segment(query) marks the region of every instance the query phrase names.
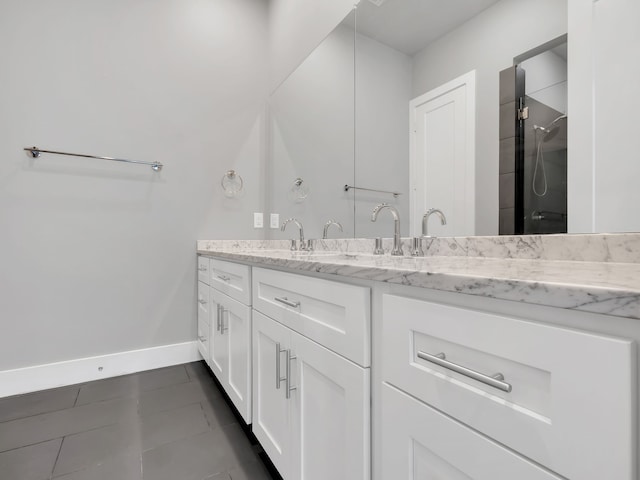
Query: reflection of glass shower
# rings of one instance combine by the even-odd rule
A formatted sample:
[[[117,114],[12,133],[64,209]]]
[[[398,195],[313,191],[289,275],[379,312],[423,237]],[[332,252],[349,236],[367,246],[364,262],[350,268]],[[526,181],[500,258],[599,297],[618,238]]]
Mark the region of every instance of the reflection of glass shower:
[[[544,46],[516,61],[516,66],[501,73],[506,78],[513,78],[515,85],[511,89],[511,102],[515,107],[516,124],[514,134],[515,157],[511,166],[512,170],[508,169],[508,149],[501,144],[501,161],[505,157],[504,166],[501,162],[501,203],[500,208],[501,234],[567,233],[567,52],[566,43],[554,42]],[[505,119],[508,115],[508,81],[501,85],[501,97],[505,97],[501,108],[505,107]],[[508,146],[508,122],[501,133],[501,142]],[[507,180],[511,174],[513,179],[510,194]]]
[[[523,234],[548,233],[567,233],[567,115],[558,111],[547,105],[527,96],[525,101],[529,108],[529,118],[524,121],[523,170]]]

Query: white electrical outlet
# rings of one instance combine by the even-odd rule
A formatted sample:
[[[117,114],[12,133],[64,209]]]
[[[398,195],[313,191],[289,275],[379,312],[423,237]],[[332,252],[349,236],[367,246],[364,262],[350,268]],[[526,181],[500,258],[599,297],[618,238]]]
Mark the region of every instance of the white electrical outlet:
[[[279,218],[279,214],[275,213],[271,213],[270,216],[270,228],[275,229],[279,228],[280,224]]]
[[[261,212],[254,212],[254,228],[263,228],[263,213]]]

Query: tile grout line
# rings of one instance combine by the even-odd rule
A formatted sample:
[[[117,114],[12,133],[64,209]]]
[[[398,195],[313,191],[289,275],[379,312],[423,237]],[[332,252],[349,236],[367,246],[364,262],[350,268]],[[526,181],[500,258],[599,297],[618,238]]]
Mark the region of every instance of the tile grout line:
[[[60,438],[64,438],[64,436],[60,437],[56,437],[40,441],[38,441],[29,444],[16,447],[8,448],[10,449],[0,451],[0,455],[3,454],[24,448],[31,447],[56,440]]]
[[[45,415],[52,414],[58,412],[75,408],[77,400],[79,395],[79,390],[73,405],[71,406],[65,406],[65,407],[52,410],[48,410],[36,413],[29,414],[27,415],[0,421],[0,427],[4,424],[34,417],[41,415]],[[47,390],[41,390],[43,391],[33,392],[34,393],[39,393],[49,391]],[[58,390],[57,389],[48,389],[51,390]],[[40,441],[36,443],[41,443]]]
[[[51,474],[49,478],[52,479],[53,479],[54,472],[60,456],[63,444],[66,437],[67,436],[63,436],[61,442],[60,441],[60,446],[51,470]]]
[[[77,404],[80,394],[80,392],[82,388],[83,387],[79,387],[78,390],[75,401],[74,400],[74,404],[72,408],[77,406]]]

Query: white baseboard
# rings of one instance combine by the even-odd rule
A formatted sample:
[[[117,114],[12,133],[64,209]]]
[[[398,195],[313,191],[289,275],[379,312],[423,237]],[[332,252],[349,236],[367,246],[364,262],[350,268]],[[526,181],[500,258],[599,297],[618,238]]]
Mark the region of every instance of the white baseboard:
[[[184,363],[201,360],[195,341],[187,342],[97,356],[28,367],[10,370],[0,371],[0,398],[24,393],[70,385]]]

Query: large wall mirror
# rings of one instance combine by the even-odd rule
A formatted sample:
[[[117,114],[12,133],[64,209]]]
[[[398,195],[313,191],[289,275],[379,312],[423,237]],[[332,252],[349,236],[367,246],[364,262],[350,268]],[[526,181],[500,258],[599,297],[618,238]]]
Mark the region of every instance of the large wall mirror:
[[[516,109],[505,115],[508,93],[504,89],[505,71],[513,66],[530,71],[530,84],[524,93],[530,101],[551,106],[541,114],[533,110],[521,138],[528,140],[526,167],[521,173],[521,190],[532,197],[525,204],[529,233],[547,233],[566,230],[566,189],[572,190],[572,177],[567,175],[567,125],[572,120],[565,101],[572,82],[559,68],[567,63],[568,0],[361,0],[356,8],[272,95],[270,103],[269,208],[284,217],[295,217],[303,222],[307,238],[322,238],[324,224],[332,219],[342,224],[342,232],[332,226],[329,237],[390,237],[393,229],[391,217],[383,211],[375,223],[370,220],[374,206],[387,202],[400,212],[402,236],[420,235],[422,216],[428,208],[439,208],[447,216],[446,226],[433,216],[427,224],[431,235],[495,235],[504,229],[502,214],[512,207],[503,194],[517,178],[504,168],[517,145],[504,136],[504,123],[513,119]],[[541,204],[545,187],[554,200]],[[564,138],[563,155],[556,143]],[[542,219],[558,225],[551,227],[543,224]],[[272,237],[292,236],[278,232]]]
[[[354,229],[354,191],[345,191],[343,186],[354,182],[355,94],[355,53],[354,10],[305,60],[272,94],[269,101],[269,153],[268,206],[270,211],[279,213],[281,222],[293,216],[302,223],[307,238],[322,238],[325,223],[332,221],[341,226],[342,232],[335,224],[330,227],[332,237],[353,237],[356,233]],[[284,234],[277,230],[272,236],[280,239]],[[293,238],[292,233],[287,231],[286,236]]]

